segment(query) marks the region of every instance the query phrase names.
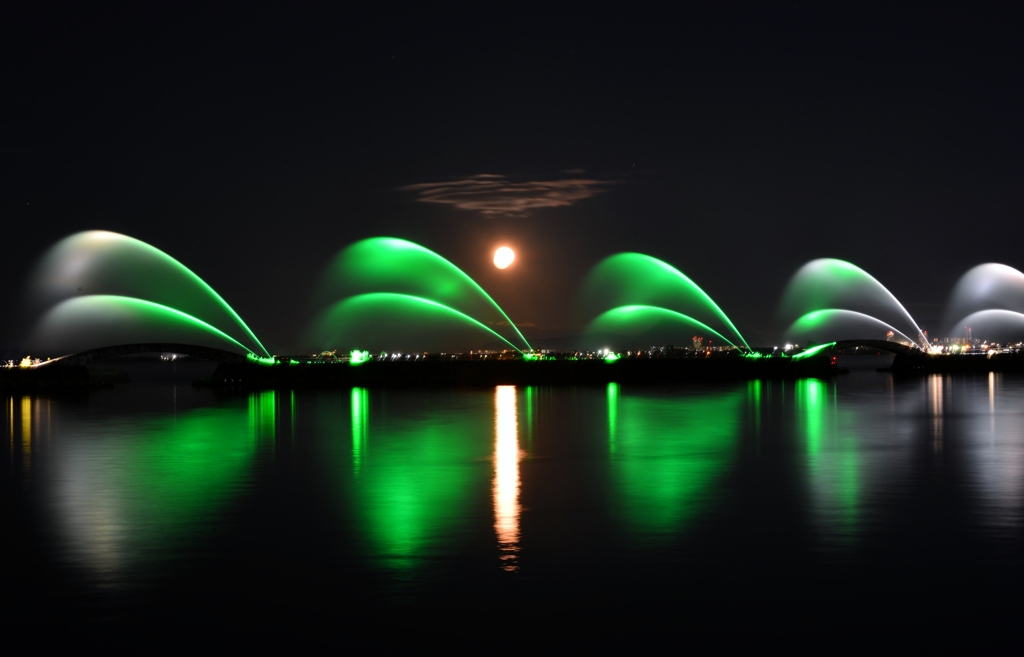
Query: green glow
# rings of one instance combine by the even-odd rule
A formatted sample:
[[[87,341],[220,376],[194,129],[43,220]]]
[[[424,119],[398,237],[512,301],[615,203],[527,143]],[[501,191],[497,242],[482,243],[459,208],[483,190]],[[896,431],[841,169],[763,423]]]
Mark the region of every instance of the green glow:
[[[276,393],[272,390],[249,394],[249,420],[250,434],[255,443],[272,450],[276,442]]]
[[[829,395],[828,384],[818,379],[806,379],[796,382],[795,393],[799,427],[805,438],[812,498],[818,516],[823,524],[828,525],[840,542],[848,542],[857,531],[860,512],[861,467],[858,440],[852,432],[858,423],[855,416],[838,408],[835,395]]]
[[[609,363],[613,363],[620,359],[619,355],[613,352],[609,352],[604,358],[604,362]]]
[[[743,358],[754,359],[760,359],[769,357],[770,355],[759,352],[753,351],[748,352],[743,354]]]
[[[792,360],[796,361],[814,356],[835,346],[835,341],[810,348],[798,354],[792,356]]]
[[[867,318],[886,310],[891,315],[884,320],[904,322],[906,327],[913,327],[911,332],[916,338],[909,341],[917,345],[922,337],[921,330],[910,314],[891,292],[876,279],[861,268],[847,261],[829,258],[825,258],[808,262],[794,275],[787,287],[780,305],[781,319],[802,318],[813,312],[828,309],[839,309],[856,312]],[[865,315],[859,311],[868,312],[872,315]]]
[[[874,335],[876,339],[881,339],[884,331],[891,330],[912,344],[916,342],[894,327],[874,317],[860,312],[836,308],[825,308],[806,313],[795,321],[787,330],[785,334],[787,338],[800,342],[814,341],[829,339],[856,339]]]
[[[371,360],[371,356],[368,351],[352,350],[350,353],[350,358],[349,362],[351,366],[356,366]]]
[[[343,470],[354,471],[355,445],[360,445],[358,477],[353,476],[341,496],[361,520],[363,530],[359,535],[368,542],[366,548],[388,568],[400,573],[414,569],[458,539],[457,532],[478,503],[473,491],[485,496],[490,487],[494,435],[480,427],[493,427],[495,422],[493,394],[470,395],[457,409],[438,409],[429,396],[386,393],[389,412],[376,415],[367,413],[367,397],[360,392],[351,407],[361,414],[352,420],[359,439],[353,441],[353,449],[338,452]],[[336,414],[332,412],[322,417],[325,432],[336,426]]]
[[[537,361],[541,359],[540,355],[533,352],[525,352],[522,357],[524,361]]]
[[[610,382],[607,387],[608,421],[608,431],[609,453],[615,454],[615,443],[618,419],[619,387],[617,383]]]
[[[277,361],[271,357],[260,357],[250,353],[246,355],[246,362],[250,364],[254,364],[264,366],[270,366],[275,365]]]
[[[52,308],[38,323],[30,342],[68,354],[105,346],[146,342],[184,343],[215,347],[232,351],[250,352],[245,346],[219,329],[197,318],[175,309],[146,300],[110,295],[90,295],[66,300]]]
[[[685,527],[694,516],[707,508],[714,500],[714,485],[734,457],[745,395],[736,390],[728,392],[680,397],[676,396],[620,395],[617,405],[615,452],[611,456],[613,490],[612,511],[634,530],[647,535],[652,539],[667,536]]]
[[[584,283],[581,293],[581,307],[586,317],[592,317],[616,307],[629,306],[660,307],[690,317],[699,318],[706,323],[719,323],[749,349],[747,343],[731,321],[714,301],[697,285],[679,270],[660,260],[647,255],[636,253],[620,253],[607,258],[591,271]]]
[[[50,304],[85,293],[91,295],[99,293],[144,299],[163,306],[177,309],[229,334],[238,328],[242,333],[242,342],[250,342],[245,351],[253,351],[266,356],[270,355],[241,318],[213,288],[187,267],[166,253],[142,241],[120,234],[107,231],[85,231],[65,238],[52,247],[44,256],[35,277],[38,297]]]
[[[325,345],[368,344],[374,349],[425,350],[424,344],[449,344],[473,347],[473,339],[479,342],[481,335],[500,340],[519,352],[517,347],[495,331],[464,313],[431,300],[403,294],[389,293],[370,293],[348,298],[331,306],[319,319],[317,327],[317,339]]]
[[[748,400],[753,407],[755,435],[760,436],[761,430],[762,398],[762,384],[761,380],[748,381],[748,389],[747,394]]]
[[[499,328],[512,340],[529,350],[529,343],[497,303],[470,277],[458,267],[438,254],[410,241],[387,237],[377,237],[359,241],[344,249],[335,259],[327,271],[320,292],[320,302],[326,305],[339,299],[369,293],[388,292],[423,298],[460,312],[483,324]]]
[[[55,433],[54,447],[62,450],[64,469],[59,476],[73,496],[61,502],[58,510],[63,529],[88,566],[100,571],[125,571],[143,564],[174,560],[184,548],[220,527],[220,515],[249,481],[256,444],[246,426],[246,407],[235,402],[228,406],[187,411],[140,424],[136,419],[125,419],[93,429],[83,425],[82,432],[59,444]]]
[[[369,393],[366,388],[354,387],[351,392],[352,453],[354,474],[359,475],[362,463],[363,453],[365,452],[368,441],[369,409]]]
[[[653,340],[652,334],[656,333],[658,337],[664,337],[666,342],[671,342],[671,335],[680,336],[679,329],[683,327],[694,328],[710,333],[728,344],[734,344],[718,332],[692,317],[665,308],[639,305],[616,307],[603,313],[592,321],[584,330],[584,337],[593,340],[602,337],[619,336],[619,340],[624,336],[643,336]]]

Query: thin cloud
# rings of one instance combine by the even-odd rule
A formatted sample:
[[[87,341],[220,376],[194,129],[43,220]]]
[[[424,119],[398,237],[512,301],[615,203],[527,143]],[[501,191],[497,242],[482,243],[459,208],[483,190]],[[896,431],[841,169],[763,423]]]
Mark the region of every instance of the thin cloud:
[[[540,208],[567,207],[600,193],[615,182],[578,177],[561,179],[514,182],[502,175],[482,174],[453,181],[434,183],[423,183],[404,186],[401,190],[415,193],[419,202],[447,204],[463,210],[474,211],[487,216],[508,215],[523,215]]]

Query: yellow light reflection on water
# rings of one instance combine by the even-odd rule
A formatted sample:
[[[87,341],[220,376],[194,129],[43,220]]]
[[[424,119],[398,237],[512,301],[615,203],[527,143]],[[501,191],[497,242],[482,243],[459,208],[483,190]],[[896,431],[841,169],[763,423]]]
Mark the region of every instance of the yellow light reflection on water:
[[[943,375],[933,374],[929,376],[928,385],[930,412],[932,419],[932,427],[933,449],[936,453],[942,452],[943,434],[943,408],[944,396],[943,383],[944,385]]]
[[[495,439],[493,492],[495,523],[495,529],[504,570],[511,572],[517,571],[516,554],[519,549],[519,521],[520,511],[519,496],[520,484],[516,386],[495,386]]]
[[[31,462],[31,444],[32,434],[31,401],[30,397],[24,396],[21,403],[22,439],[22,460],[23,466],[27,469]]]

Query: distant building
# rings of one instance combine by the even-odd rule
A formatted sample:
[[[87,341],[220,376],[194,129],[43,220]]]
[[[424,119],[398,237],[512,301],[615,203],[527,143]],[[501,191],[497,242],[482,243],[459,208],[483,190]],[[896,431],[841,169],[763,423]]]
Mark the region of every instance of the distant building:
[[[886,334],[887,341],[895,341],[895,334],[893,330],[889,330]]]
[[[693,346],[694,350],[701,350],[703,342],[703,337],[693,336],[692,341]]]

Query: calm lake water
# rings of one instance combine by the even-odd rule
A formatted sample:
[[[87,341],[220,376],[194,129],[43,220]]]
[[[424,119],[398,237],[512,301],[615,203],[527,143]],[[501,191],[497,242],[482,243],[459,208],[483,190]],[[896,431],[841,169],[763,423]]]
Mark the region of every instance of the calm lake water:
[[[568,388],[498,386],[490,389],[277,391],[228,394],[174,383],[142,382],[72,397],[4,396],[3,511],[6,591],[17,610],[7,623],[71,624],[101,633],[141,628],[179,633],[202,626],[244,631],[249,638],[343,628],[401,634],[400,627],[450,637],[470,626],[521,635],[552,628],[596,639],[627,636],[641,626],[732,641],[806,637],[821,631],[841,638],[894,631],[902,642],[984,640],[1014,627],[1024,561],[1024,379],[997,375],[898,379],[868,370],[827,380],[767,381],[671,388],[608,386]]]

